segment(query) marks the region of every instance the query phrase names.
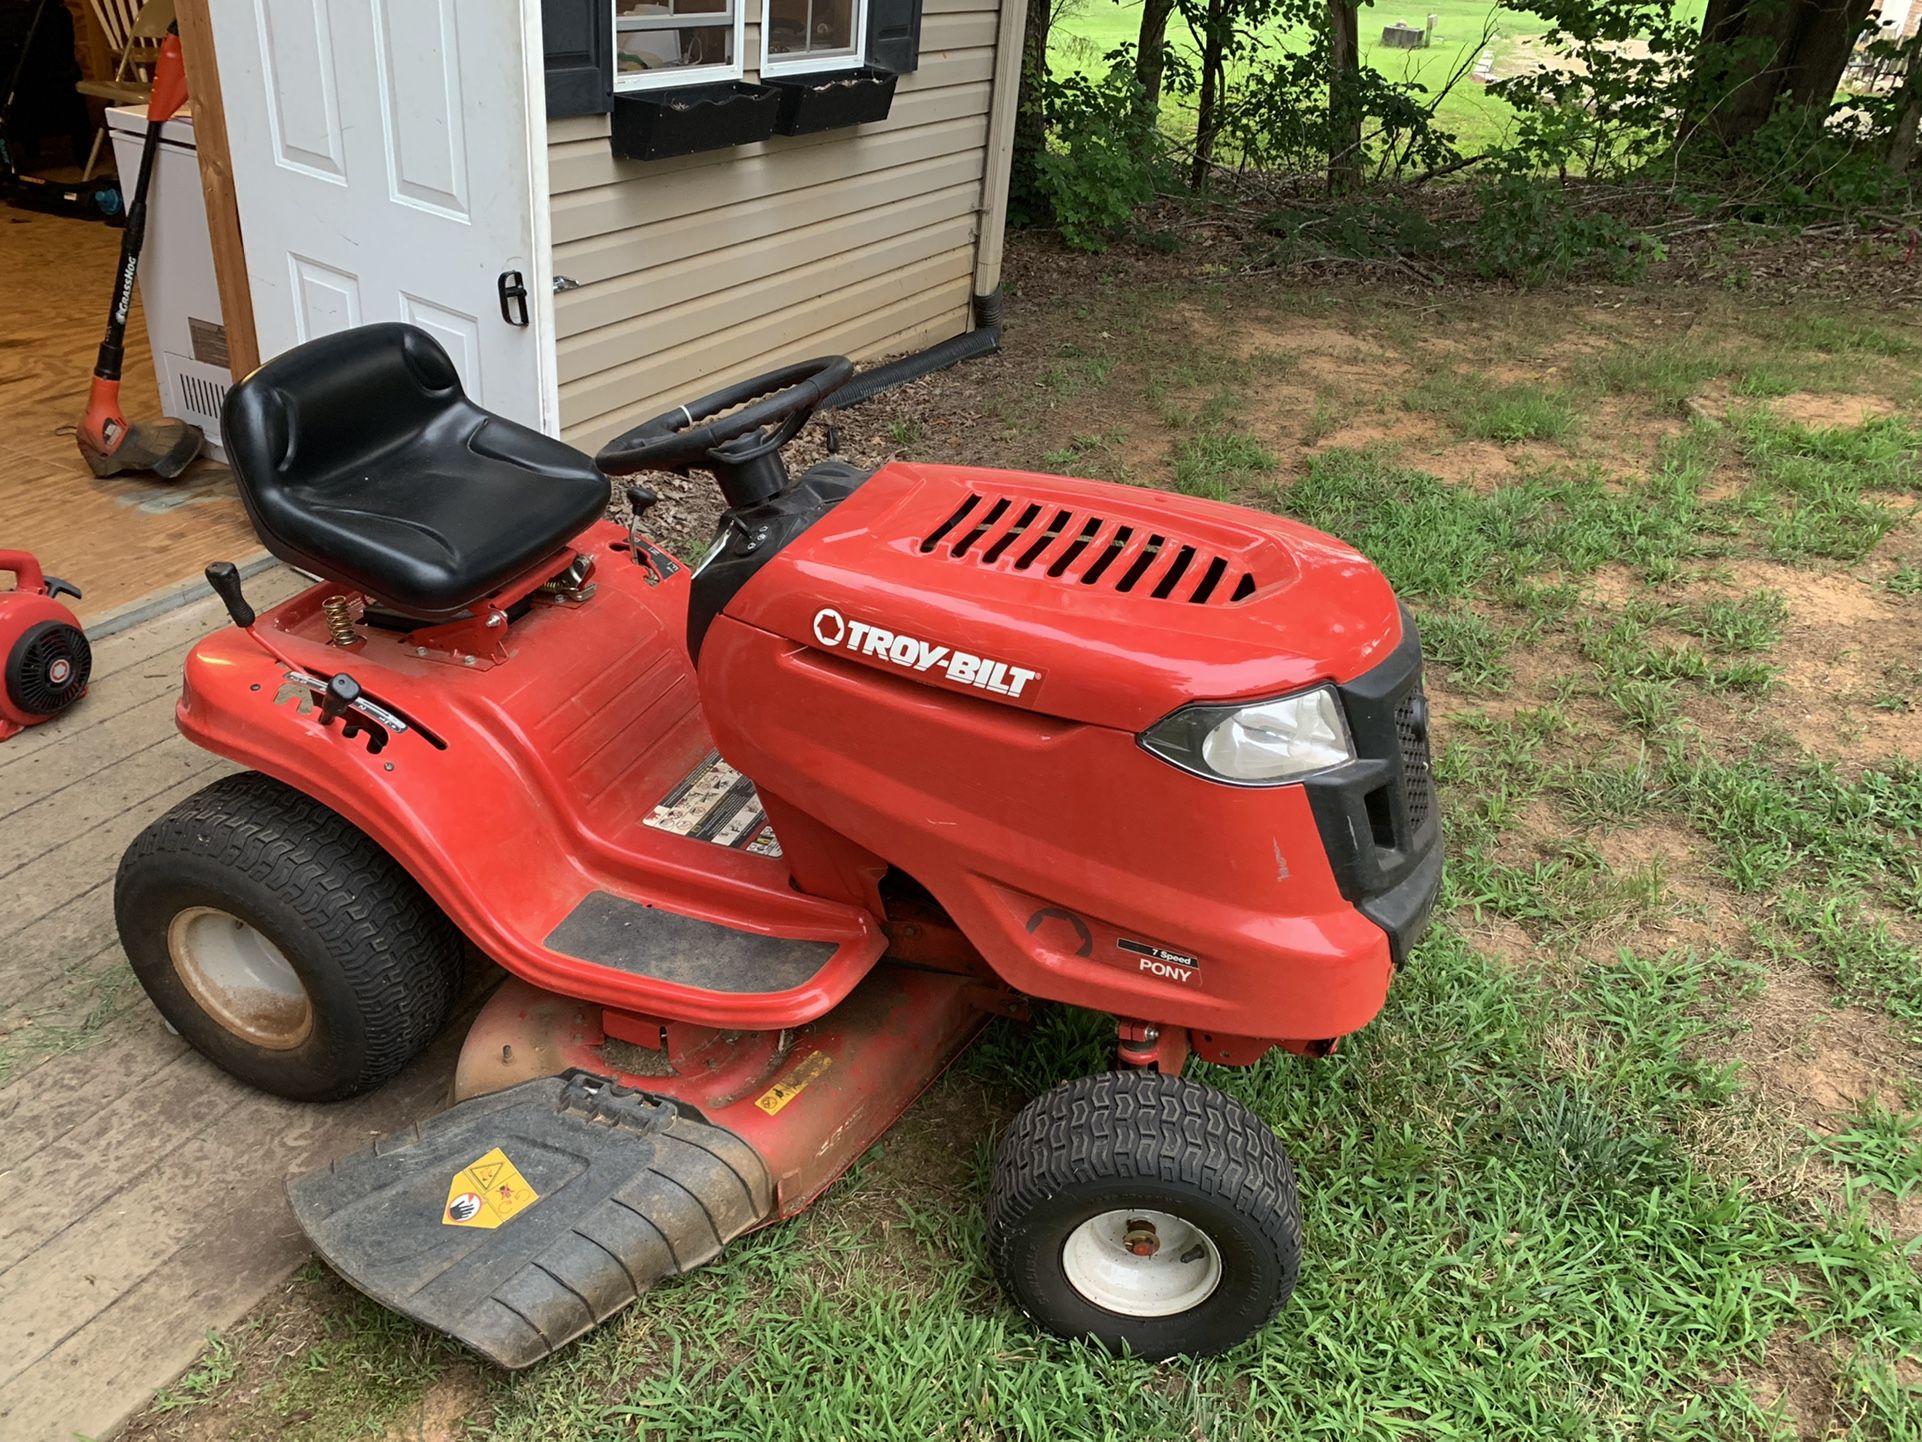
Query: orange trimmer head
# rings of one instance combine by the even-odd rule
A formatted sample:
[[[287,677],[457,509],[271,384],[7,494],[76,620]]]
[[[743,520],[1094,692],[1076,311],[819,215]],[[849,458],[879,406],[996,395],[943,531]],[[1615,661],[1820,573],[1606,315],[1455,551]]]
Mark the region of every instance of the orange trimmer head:
[[[129,423],[119,409],[119,381],[95,377],[88,410],[75,434],[80,451],[95,477],[105,477],[129,471],[150,472],[164,479],[176,478],[199,454],[204,440],[201,430],[192,424],[169,418]]]

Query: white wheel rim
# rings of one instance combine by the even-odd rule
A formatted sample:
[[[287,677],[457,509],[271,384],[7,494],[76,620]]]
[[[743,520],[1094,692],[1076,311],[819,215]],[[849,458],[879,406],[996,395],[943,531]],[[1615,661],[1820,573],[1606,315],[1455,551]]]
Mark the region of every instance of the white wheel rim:
[[[301,1045],[312,1031],[314,1011],[304,984],[277,945],[253,926],[228,912],[213,907],[191,907],[176,914],[168,927],[168,950],[177,975],[202,1011],[231,1033],[265,1049],[288,1050]]]
[[[1062,1264],[1068,1282],[1085,1300],[1110,1312],[1132,1317],[1164,1317],[1187,1311],[1205,1301],[1218,1287],[1223,1272],[1220,1254],[1212,1239],[1200,1228],[1174,1214],[1137,1208],[1106,1211],[1083,1222],[1069,1235],[1063,1247]]]

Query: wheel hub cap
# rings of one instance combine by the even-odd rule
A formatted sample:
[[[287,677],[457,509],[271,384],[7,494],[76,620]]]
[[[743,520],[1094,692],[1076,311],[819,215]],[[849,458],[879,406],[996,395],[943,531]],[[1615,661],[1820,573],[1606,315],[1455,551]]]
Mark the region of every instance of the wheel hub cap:
[[[1084,1299],[1111,1312],[1133,1317],[1159,1317],[1179,1314],[1203,1303],[1221,1283],[1222,1265],[1218,1249],[1204,1230],[1177,1216],[1156,1210],[1111,1210],[1088,1219],[1072,1231],[1063,1246],[1062,1263],[1067,1280]]]
[[[217,907],[191,907],[176,914],[168,928],[168,949],[176,974],[202,1010],[230,1033],[271,1051],[299,1047],[312,1031],[314,1016],[311,999],[294,969],[274,942],[248,923]]]

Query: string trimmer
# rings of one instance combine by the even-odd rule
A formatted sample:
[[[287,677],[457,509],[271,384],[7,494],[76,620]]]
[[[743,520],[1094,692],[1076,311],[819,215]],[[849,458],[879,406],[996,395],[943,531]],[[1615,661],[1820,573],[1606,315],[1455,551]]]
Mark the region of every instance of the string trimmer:
[[[204,439],[199,427],[171,418],[129,423],[122,412],[119,399],[125,332],[145,230],[148,193],[163,126],[187,101],[187,87],[178,30],[170,26],[155,67],[138,177],[127,218],[106,332],[98,354],[88,406],[76,432],[79,449],[97,478],[128,471],[149,471],[167,480],[178,476],[199,453]]]

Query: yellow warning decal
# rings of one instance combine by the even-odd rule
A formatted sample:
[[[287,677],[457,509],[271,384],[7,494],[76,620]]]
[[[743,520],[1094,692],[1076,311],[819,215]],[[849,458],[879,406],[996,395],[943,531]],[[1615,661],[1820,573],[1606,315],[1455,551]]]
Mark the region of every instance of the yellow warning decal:
[[[539,1200],[539,1195],[498,1146],[458,1173],[451,1182],[442,1221],[446,1225],[494,1229]]]
[[[828,1053],[816,1051],[805,1058],[785,1080],[778,1082],[756,1099],[756,1105],[770,1115],[778,1113],[810,1084],[824,1073],[832,1063],[832,1057]]]

